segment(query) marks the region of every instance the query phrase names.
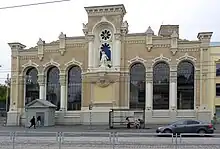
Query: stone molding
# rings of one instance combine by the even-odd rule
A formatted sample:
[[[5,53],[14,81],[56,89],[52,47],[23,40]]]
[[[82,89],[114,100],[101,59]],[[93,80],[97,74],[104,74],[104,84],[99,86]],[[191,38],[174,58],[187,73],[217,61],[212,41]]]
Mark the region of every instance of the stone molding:
[[[43,67],[43,69],[44,73],[46,69],[50,66],[56,66],[60,71],[60,65],[57,61],[56,63],[53,59],[50,59],[50,61],[44,64]]]
[[[166,62],[169,66],[170,65],[171,59],[164,56],[163,55],[162,53],[160,56],[153,59],[152,62],[152,66],[153,66],[157,63],[161,61],[162,61]]]
[[[128,62],[130,66],[135,63],[138,62],[142,63],[146,68],[146,64],[147,60],[145,60],[145,59],[138,56],[137,56],[133,58],[128,61]]]
[[[22,69],[23,67],[22,72],[23,74],[24,72],[27,68],[32,67],[36,68],[39,74],[39,68],[38,70],[39,65],[37,63],[33,62],[31,61],[33,60],[29,60],[28,62],[22,65]]]
[[[181,61],[186,60],[188,60],[191,61],[195,66],[196,62],[196,58],[192,56],[188,55],[188,53],[185,53],[185,54],[177,59],[176,58],[177,64],[178,65]]]
[[[82,72],[83,72],[82,63],[78,61],[74,58],[72,58],[72,60],[64,64],[65,65],[65,69],[63,70],[68,71],[67,69],[71,66],[75,66],[73,65],[78,66],[79,66]]]

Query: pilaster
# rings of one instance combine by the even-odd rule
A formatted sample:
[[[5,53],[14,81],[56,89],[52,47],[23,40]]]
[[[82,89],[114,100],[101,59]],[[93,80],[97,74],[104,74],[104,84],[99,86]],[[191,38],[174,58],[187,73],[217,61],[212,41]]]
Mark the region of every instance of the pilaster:
[[[115,49],[113,51],[114,55],[113,60],[113,65],[118,71],[120,69],[121,61],[121,34],[118,33],[114,35],[115,39]]]
[[[66,105],[67,107],[66,103],[67,103],[66,99],[67,101],[66,96],[66,74],[64,73],[60,73],[60,78],[61,92],[61,103],[60,101],[61,105],[60,103],[60,109],[61,111],[65,111],[67,109]]]
[[[169,100],[170,105],[169,103],[170,107],[170,110],[176,110],[177,108],[177,66],[175,65],[173,66],[171,66],[170,75],[170,81],[169,92],[169,96],[170,102]]]
[[[40,90],[39,91],[39,98],[41,99],[45,99],[46,101],[45,96],[45,76],[42,72],[42,74],[38,74],[38,82]]]
[[[93,35],[88,35],[87,34],[86,39],[88,43],[88,68],[91,69],[93,67],[95,67],[95,63],[96,53],[93,49],[94,40],[95,36]]]
[[[146,102],[145,100],[146,105],[145,103],[146,107],[146,110],[151,110],[153,106],[153,70],[152,65],[151,67],[147,67],[146,76],[146,84],[145,82],[146,87],[146,91],[145,94],[146,92],[145,98]]]

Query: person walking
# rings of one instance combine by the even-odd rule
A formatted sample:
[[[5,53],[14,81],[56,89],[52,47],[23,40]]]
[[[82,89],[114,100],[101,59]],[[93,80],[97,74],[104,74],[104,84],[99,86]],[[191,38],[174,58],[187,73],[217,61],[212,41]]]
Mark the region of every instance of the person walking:
[[[216,114],[215,112],[212,120],[212,124],[215,131],[216,130],[217,118]]]
[[[31,125],[29,127],[30,129],[33,125],[35,130],[36,128],[36,126],[35,117],[34,115],[30,121]]]

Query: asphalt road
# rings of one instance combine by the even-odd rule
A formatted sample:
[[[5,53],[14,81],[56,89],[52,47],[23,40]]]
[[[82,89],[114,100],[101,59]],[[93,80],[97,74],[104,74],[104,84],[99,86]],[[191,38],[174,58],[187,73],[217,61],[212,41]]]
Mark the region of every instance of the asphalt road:
[[[22,149],[26,148],[31,149],[58,149],[59,146],[61,146],[61,149],[114,149],[112,148],[121,149],[135,148],[144,149],[175,149],[176,146],[178,146],[178,149],[220,149],[220,138],[205,138],[207,137],[201,138],[196,137],[194,138],[179,138],[176,140],[170,137],[162,137],[159,139],[152,137],[136,137],[132,136],[128,137],[124,137],[120,136],[114,140],[114,148],[113,145],[113,139],[106,137],[69,137],[67,136],[61,139],[62,144],[59,144],[59,139],[56,139],[56,137],[31,137],[17,136],[14,141],[15,149],[17,148]],[[0,149],[9,149],[13,148],[13,141],[10,137],[6,137],[0,136]]]

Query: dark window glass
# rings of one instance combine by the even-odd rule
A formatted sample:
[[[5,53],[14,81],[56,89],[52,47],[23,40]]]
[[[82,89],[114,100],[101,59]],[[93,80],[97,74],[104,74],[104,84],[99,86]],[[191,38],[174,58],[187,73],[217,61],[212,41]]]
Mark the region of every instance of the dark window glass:
[[[31,68],[27,70],[25,78],[26,91],[25,94],[26,94],[25,99],[25,105],[36,99],[39,99],[39,92],[38,77],[38,73],[36,68]]]
[[[216,86],[216,96],[220,96],[220,83],[217,83]]]
[[[160,62],[155,65],[153,69],[153,109],[156,110],[165,109],[169,109],[169,85],[170,71],[169,66],[168,64],[164,62]]]
[[[145,108],[145,81],[146,76],[145,67],[144,65],[140,63],[135,63],[130,69],[130,108],[132,109],[136,109]]]
[[[185,125],[187,123],[186,120],[181,120],[177,121],[171,124],[174,125],[178,126],[181,125]]]
[[[179,63],[177,71],[177,108],[180,109],[194,109],[194,66],[191,62],[187,61],[183,61]]]
[[[200,122],[192,120],[188,120],[187,123],[187,125],[198,124],[200,124]]]
[[[216,76],[220,76],[220,63],[216,63]]]
[[[59,70],[56,66],[52,67],[48,70],[47,75],[47,100],[51,102],[52,103],[57,106],[57,110],[61,109],[60,108],[60,89],[59,74]]]
[[[68,97],[67,95],[68,100],[68,104],[67,109],[70,110],[81,110],[81,90],[82,86],[81,71],[80,67],[76,66],[72,67],[71,67],[68,72]]]

